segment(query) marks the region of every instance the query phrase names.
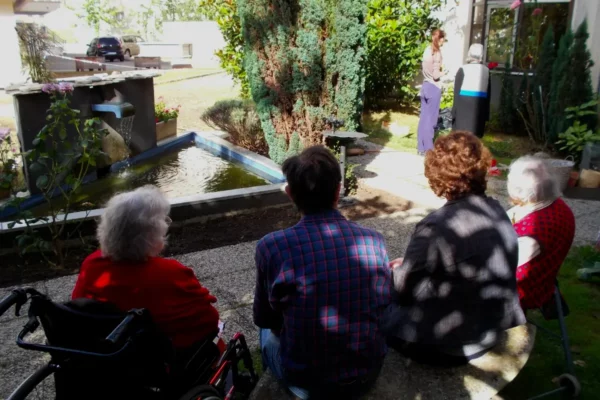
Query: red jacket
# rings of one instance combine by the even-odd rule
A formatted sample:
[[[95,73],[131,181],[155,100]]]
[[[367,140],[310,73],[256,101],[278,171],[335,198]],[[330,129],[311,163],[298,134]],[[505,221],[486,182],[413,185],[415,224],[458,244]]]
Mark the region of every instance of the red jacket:
[[[144,263],[114,262],[102,256],[99,249],[86,258],[82,265],[77,282],[72,294],[72,298],[88,298],[112,303],[122,310],[127,311],[134,308],[144,308],[150,311],[153,319],[160,329],[170,338],[176,348],[188,347],[217,330],[219,316],[217,311],[212,305],[217,299],[206,288],[202,287],[191,269],[184,266],[175,260],[156,257],[151,257]]]
[[[564,201],[560,198],[547,207],[533,212],[514,224],[518,237],[529,236],[536,240],[540,246],[540,254],[530,261],[518,267],[517,272],[517,286],[522,307],[526,309],[532,309],[539,308],[550,300],[554,292],[555,280],[561,266],[569,251],[574,238],[575,230],[575,220],[572,211]]]

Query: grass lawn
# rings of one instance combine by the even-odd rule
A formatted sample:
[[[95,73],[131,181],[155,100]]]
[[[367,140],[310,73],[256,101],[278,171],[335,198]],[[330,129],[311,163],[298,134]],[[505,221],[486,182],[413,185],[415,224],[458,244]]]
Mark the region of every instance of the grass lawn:
[[[559,282],[561,286],[561,290],[571,310],[571,314],[566,319],[567,326],[575,363],[575,371],[582,385],[582,392],[581,399],[597,399],[600,392],[600,336],[600,280],[584,283],[577,279],[576,271],[585,265],[600,260],[600,252],[595,251],[592,247],[577,247],[572,249],[559,274]],[[538,330],[534,350],[526,366],[517,377],[501,394],[504,399],[509,400],[525,399],[549,390],[556,388],[552,380],[565,372],[564,356],[560,343],[545,333]],[[528,316],[544,327],[559,332],[558,321],[545,321],[538,312]],[[549,398],[561,398],[557,396]]]
[[[397,111],[369,112],[363,114],[363,129],[369,136],[367,140],[377,144],[410,153],[416,153],[417,141],[417,130],[419,119],[418,109],[414,108],[410,108]],[[486,133],[483,138],[483,141],[490,150],[498,162],[504,164],[509,165],[512,160],[535,150],[535,146],[527,137],[506,135],[501,133]],[[389,130],[384,127],[384,123],[394,123],[400,126],[407,126],[409,129],[409,134],[403,137],[399,137],[392,134]]]
[[[159,85],[183,80],[196,78],[212,74],[218,73],[224,71],[219,68],[187,68],[185,69],[178,69],[168,70],[158,77],[154,79],[155,85]]]

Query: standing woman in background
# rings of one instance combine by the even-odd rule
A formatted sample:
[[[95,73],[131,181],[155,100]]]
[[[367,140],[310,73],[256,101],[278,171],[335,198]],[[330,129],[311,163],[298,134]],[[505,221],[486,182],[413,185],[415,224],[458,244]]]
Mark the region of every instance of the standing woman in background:
[[[452,112],[453,120],[453,130],[457,130],[470,132],[481,138],[483,137],[486,123],[489,119],[490,115],[490,107],[491,87],[490,72],[488,67],[482,64],[483,58],[483,45],[479,44],[472,44],[469,49],[467,59],[467,64],[463,65],[457,72],[454,85],[454,100]]]
[[[437,28],[432,35],[432,41],[431,45],[427,47],[424,53],[422,63],[422,71],[424,80],[421,91],[421,105],[420,118],[418,128],[418,150],[419,154],[423,154],[433,148],[434,129],[438,122],[440,104],[442,95],[442,87],[441,78],[445,75],[442,71],[442,59],[441,49],[445,40],[445,32]]]

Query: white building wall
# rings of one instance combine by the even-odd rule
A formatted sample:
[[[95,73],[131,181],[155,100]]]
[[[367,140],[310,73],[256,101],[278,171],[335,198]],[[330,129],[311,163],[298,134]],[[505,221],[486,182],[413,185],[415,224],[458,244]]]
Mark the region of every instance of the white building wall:
[[[160,41],[166,43],[192,44],[192,53],[193,51],[192,63],[195,67],[210,68],[219,66],[219,59],[215,56],[215,52],[225,46],[225,42],[217,23],[213,21],[201,21],[197,22],[165,22],[163,26],[163,34]]]
[[[0,42],[0,52],[2,55],[2,63],[0,69],[0,88],[6,88],[10,83],[19,82],[23,80],[19,46],[17,34],[15,29],[16,23],[16,17],[13,10],[12,0],[0,0],[0,38],[3,38]]]
[[[452,77],[460,67],[464,64],[468,50],[470,33],[472,8],[473,0],[449,0],[443,10],[436,16],[443,21],[442,29],[446,32],[447,41],[442,49],[442,53],[444,58],[444,67],[450,71]]]

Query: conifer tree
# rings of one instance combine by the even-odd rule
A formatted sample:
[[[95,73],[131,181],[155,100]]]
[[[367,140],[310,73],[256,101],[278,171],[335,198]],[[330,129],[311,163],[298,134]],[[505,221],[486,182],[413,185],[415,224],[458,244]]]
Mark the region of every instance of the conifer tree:
[[[565,118],[564,111],[566,107],[566,101],[568,90],[568,76],[570,51],[573,41],[573,33],[569,30],[560,38],[557,54],[553,68],[548,111],[548,127],[549,131],[548,135],[549,143],[554,144],[558,139],[558,134],[563,131],[563,126],[565,122]]]
[[[345,120],[347,130],[354,130],[358,127],[362,109],[365,80],[365,53],[367,0],[238,0],[237,4],[244,40],[244,65],[248,78],[252,97],[256,104],[271,159],[279,163],[305,146],[321,142],[324,125],[323,118],[332,115]]]

